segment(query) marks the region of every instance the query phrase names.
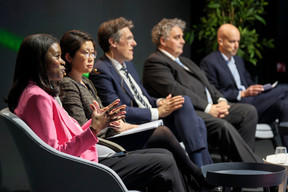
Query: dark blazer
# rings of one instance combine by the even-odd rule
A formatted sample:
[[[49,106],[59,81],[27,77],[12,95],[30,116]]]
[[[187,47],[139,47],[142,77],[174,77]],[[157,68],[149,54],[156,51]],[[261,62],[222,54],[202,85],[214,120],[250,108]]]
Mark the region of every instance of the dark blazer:
[[[130,90],[120,75],[117,69],[116,70],[108,57],[103,55],[94,65],[97,71],[91,72],[89,77],[94,84],[104,105],[110,103],[116,99],[120,99],[120,104],[126,104],[126,122],[131,123],[138,124],[152,121],[150,108],[139,108]],[[211,163],[212,161],[207,148],[207,131],[203,120],[197,116],[193,106],[191,102],[187,96],[183,96],[185,100],[183,106],[163,119],[164,125],[170,128],[178,139],[184,142],[186,150],[189,155],[193,155],[195,151],[200,151],[203,158],[203,162],[207,163]],[[150,96],[142,84],[132,62],[125,62],[128,71],[132,76],[153,108],[157,108],[156,103],[157,99]]]
[[[177,63],[158,50],[150,55],[147,59],[144,66],[143,77],[143,84],[147,89],[152,96],[164,96],[170,93],[174,96],[177,95],[186,95],[190,97],[193,104],[196,110],[204,111],[208,103],[205,88],[206,86],[209,91],[213,100],[213,103],[217,103],[218,99],[223,96],[208,80],[204,72],[193,62],[189,59],[184,57],[180,57],[180,61],[187,67],[191,70],[189,71],[183,70],[183,68]],[[188,83],[191,81],[191,77],[199,80],[203,83]],[[154,64],[157,63],[157,65]]]
[[[216,51],[214,52],[213,52],[207,56],[201,61],[200,66],[205,72],[209,80],[224,96],[224,97],[230,101],[237,102],[237,97],[239,93],[237,86],[232,73],[231,72],[226,62],[220,52],[221,51]],[[244,62],[242,58],[238,56],[234,56],[235,64],[239,73],[241,81],[241,84],[245,86],[246,88],[254,84],[255,84],[252,80],[247,70],[246,70]],[[247,100],[248,98],[244,99]],[[249,103],[251,102],[246,101]]]
[[[210,54],[203,59],[200,64],[201,68],[205,71],[208,78],[213,85],[224,95],[227,100],[234,102],[238,102],[251,104],[255,106],[258,112],[259,116],[259,122],[270,123],[277,118],[280,120],[286,121],[288,120],[288,116],[287,112],[288,108],[288,88],[284,86],[282,87],[278,86],[268,91],[263,92],[257,96],[245,97],[238,101],[237,98],[239,92],[234,79],[233,75],[229,69],[228,65],[219,51],[215,51]],[[246,70],[244,62],[240,56],[234,56],[236,66],[240,76],[242,85],[244,85],[246,89],[250,86],[255,84],[251,79],[248,71]]]
[[[64,94],[61,98],[62,104],[65,109],[69,114],[71,116],[78,121],[79,124],[82,125],[88,121],[91,117],[92,113],[92,109],[90,105],[92,100],[95,100],[102,106],[100,98],[97,96],[97,92],[93,84],[90,80],[85,77],[82,78],[83,82],[85,83],[86,87],[85,87],[75,80],[71,78],[68,76],[66,76],[61,83],[61,87],[64,92]]]
[[[109,104],[116,99],[120,99],[120,104],[126,104],[126,118],[127,122],[132,123],[139,124],[151,121],[151,114],[150,109],[144,108],[139,108],[131,92],[126,84],[121,77],[117,70],[116,70],[107,56],[105,55],[96,62],[94,66],[97,71],[91,72],[89,78],[91,79],[98,91],[98,94],[102,102],[105,106]],[[150,96],[142,85],[136,70],[132,62],[125,62],[128,70],[140,87],[144,95],[148,98],[149,102],[152,106],[152,107],[156,107],[156,99],[151,97]]]
[[[245,104],[238,104],[230,103],[229,115],[227,115],[224,119],[215,117],[210,114],[205,112],[208,102],[205,90],[205,86],[209,90],[214,104],[218,103],[218,99],[223,96],[209,81],[203,71],[192,61],[188,58],[184,57],[179,57],[180,61],[190,70],[185,69],[166,55],[157,49],[156,51],[149,56],[144,64],[143,77],[143,84],[144,86],[152,96],[162,97],[170,93],[173,95],[186,95],[191,98],[192,103],[198,116],[200,116],[205,122],[207,129],[208,141],[217,146],[230,158],[237,161],[253,161],[257,159],[247,144],[253,149],[255,138],[255,132],[257,120],[257,114],[256,110],[253,106]]]

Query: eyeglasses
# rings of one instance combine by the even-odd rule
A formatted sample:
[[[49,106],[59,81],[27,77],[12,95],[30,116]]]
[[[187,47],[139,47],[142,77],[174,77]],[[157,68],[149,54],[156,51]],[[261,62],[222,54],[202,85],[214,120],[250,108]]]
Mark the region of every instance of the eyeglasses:
[[[91,54],[94,59],[95,59],[97,55],[97,52],[96,51],[92,52],[86,51],[81,51],[81,52],[88,60],[91,56]]]

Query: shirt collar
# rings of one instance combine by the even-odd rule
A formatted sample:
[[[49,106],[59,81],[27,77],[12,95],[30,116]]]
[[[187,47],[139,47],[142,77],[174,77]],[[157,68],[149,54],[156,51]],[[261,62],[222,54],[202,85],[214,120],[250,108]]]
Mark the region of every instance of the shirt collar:
[[[116,60],[111,57],[107,54],[105,52],[105,54],[111,62],[114,67],[119,71],[124,67],[125,69],[126,67],[125,61],[122,66],[122,64],[121,64]]]
[[[228,57],[223,53],[221,51],[221,54],[226,62],[228,63],[232,62],[230,63],[235,63],[234,57],[232,56],[231,55],[231,60],[229,61]]]
[[[159,50],[160,51],[166,55],[167,56],[174,61],[177,59],[172,55],[166,51],[162,49],[158,48]]]

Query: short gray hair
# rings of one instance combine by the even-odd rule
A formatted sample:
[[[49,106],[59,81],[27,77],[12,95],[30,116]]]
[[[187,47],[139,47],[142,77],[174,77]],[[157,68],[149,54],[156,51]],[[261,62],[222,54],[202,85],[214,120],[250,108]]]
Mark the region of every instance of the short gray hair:
[[[169,19],[163,18],[159,23],[154,26],[151,32],[152,38],[152,42],[158,47],[160,43],[160,38],[163,37],[165,38],[163,39],[167,39],[173,27],[177,26],[180,27],[183,32],[186,26],[186,22],[180,19],[175,18],[173,19]]]

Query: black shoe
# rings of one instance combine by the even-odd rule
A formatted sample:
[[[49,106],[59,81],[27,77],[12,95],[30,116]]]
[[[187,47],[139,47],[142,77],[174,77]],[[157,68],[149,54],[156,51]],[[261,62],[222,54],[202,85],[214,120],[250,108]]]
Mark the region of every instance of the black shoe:
[[[201,178],[195,179],[198,184],[199,184],[201,188],[209,190],[214,189],[217,187],[208,183],[206,178],[202,175],[199,177]]]

